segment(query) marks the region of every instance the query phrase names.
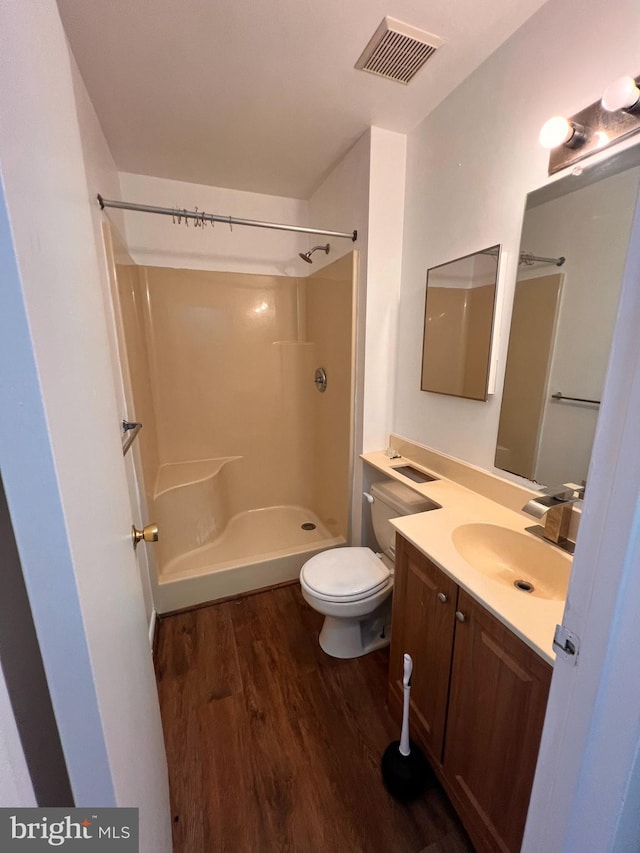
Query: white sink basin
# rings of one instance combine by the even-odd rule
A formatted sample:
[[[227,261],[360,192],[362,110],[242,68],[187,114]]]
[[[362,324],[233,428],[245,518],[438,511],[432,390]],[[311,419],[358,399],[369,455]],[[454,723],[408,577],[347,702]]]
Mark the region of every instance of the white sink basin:
[[[511,587],[515,593],[553,600],[565,599],[572,563],[569,557],[553,546],[536,539],[531,535],[488,523],[469,523],[456,528],[452,535],[453,544],[461,557],[477,570],[492,580]]]

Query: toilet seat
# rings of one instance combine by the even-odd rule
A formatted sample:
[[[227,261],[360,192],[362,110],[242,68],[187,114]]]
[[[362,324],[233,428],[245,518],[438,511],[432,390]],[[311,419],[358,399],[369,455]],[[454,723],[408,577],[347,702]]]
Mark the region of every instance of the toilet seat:
[[[322,600],[337,602],[356,602],[374,595],[390,582],[391,572],[370,548],[358,547],[346,547],[328,550],[316,555],[306,562],[302,569],[300,577],[301,581],[313,595]]]

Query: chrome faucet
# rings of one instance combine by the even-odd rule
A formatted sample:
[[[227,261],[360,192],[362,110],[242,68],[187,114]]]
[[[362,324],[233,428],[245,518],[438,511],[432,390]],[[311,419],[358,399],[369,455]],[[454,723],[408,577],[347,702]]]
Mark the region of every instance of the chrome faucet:
[[[544,519],[544,525],[536,525],[526,528],[527,531],[556,545],[570,553],[574,552],[574,544],[568,538],[569,529],[573,505],[582,497],[570,486],[565,485],[557,487],[547,488],[533,498],[523,507],[523,511],[539,519]]]

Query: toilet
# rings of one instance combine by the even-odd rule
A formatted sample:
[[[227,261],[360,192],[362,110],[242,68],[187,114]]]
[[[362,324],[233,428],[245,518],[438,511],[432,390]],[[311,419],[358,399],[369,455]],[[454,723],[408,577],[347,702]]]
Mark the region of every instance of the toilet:
[[[391,599],[395,553],[395,530],[388,519],[433,509],[436,505],[430,500],[396,480],[371,484],[371,494],[366,494],[371,506],[373,529],[382,553],[377,554],[367,547],[346,547],[327,550],[314,556],[303,565],[300,575],[302,595],[310,606],[326,617],[319,637],[320,646],[329,655],[338,658],[355,658],[385,646],[390,642],[391,610]]]

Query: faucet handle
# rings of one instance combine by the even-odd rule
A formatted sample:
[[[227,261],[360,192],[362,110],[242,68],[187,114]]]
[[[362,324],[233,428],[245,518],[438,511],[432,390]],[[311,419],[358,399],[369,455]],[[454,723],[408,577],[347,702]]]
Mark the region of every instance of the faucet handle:
[[[568,483],[564,484],[565,487],[572,490],[573,494],[572,495],[572,499],[583,500],[584,496],[587,482],[583,481],[581,486],[576,483]]]

